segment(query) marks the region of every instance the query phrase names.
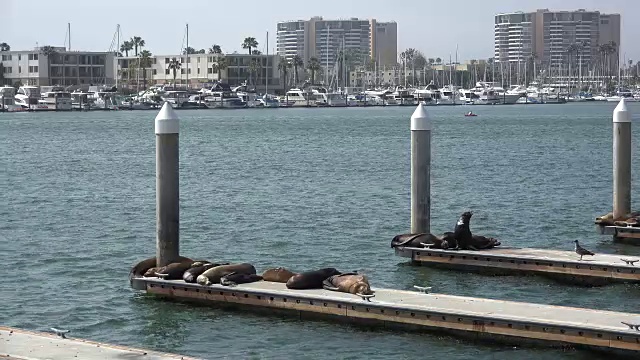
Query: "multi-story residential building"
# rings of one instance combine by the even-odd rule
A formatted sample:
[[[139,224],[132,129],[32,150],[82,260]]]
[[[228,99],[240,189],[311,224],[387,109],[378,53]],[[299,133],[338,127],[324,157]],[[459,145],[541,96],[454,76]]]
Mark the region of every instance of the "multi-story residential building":
[[[120,86],[137,87],[142,88],[146,80],[146,85],[174,83],[173,70],[168,66],[174,57],[180,64],[180,68],[176,70],[175,82],[179,85],[188,85],[193,88],[219,80],[226,82],[231,86],[237,86],[245,82],[251,86],[255,86],[257,91],[264,92],[267,87],[269,92],[281,92],[283,88],[278,67],[279,56],[273,55],[258,55],[238,54],[234,53],[225,55],[205,54],[175,55],[155,55],[150,58],[151,66],[144,71],[137,67],[137,57],[118,57],[117,65],[118,82]],[[220,80],[216,67],[218,56],[225,56],[228,66],[220,71]],[[268,86],[265,84],[268,77]]]
[[[533,57],[537,63],[554,68],[566,66],[569,57],[580,57],[583,64],[589,64],[595,59],[599,51],[599,45],[614,43],[616,55],[620,45],[620,14],[602,14],[597,11],[586,11],[582,9],[575,11],[550,11],[546,8],[533,12],[522,12],[499,14],[495,16],[495,26],[494,30],[495,40],[495,61],[501,63],[523,63]],[[572,51],[568,51],[572,47]]]
[[[277,50],[279,55],[289,60],[295,55],[299,55],[305,63],[312,57],[316,57],[320,62],[322,67],[331,71],[338,60],[338,54],[343,51],[357,60],[358,64],[372,60],[377,62],[379,66],[390,66],[397,63],[397,22],[379,22],[375,19],[365,20],[356,18],[333,20],[326,20],[321,17],[314,17],[309,20],[284,21],[277,24]]]
[[[47,85],[60,85],[64,86],[85,84],[90,85],[111,84],[114,80],[114,64],[115,54],[107,52],[66,51],[65,47],[54,47],[51,55],[47,56],[41,47],[33,50],[21,51],[10,51],[0,52],[0,60],[3,70],[2,83],[12,85],[18,83],[40,86]]]

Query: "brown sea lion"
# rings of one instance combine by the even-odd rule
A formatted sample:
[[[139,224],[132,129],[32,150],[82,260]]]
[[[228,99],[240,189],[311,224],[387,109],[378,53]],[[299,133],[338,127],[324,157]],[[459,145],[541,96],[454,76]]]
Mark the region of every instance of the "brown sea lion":
[[[321,289],[324,280],[331,276],[342,274],[334,268],[324,268],[318,270],[305,272],[292,276],[286,283],[286,287],[290,289]]]
[[[158,267],[153,267],[149,269],[144,273],[143,277],[157,277],[156,272],[158,269]]]
[[[221,278],[224,276],[234,272],[241,274],[256,274],[256,270],[254,266],[248,263],[239,263],[237,264],[231,264],[216,266],[205,271],[200,275],[196,278],[196,282],[201,285],[208,285],[215,284],[219,283]]]
[[[156,266],[156,258],[155,256],[144,260],[135,265],[131,270],[129,276],[131,277],[133,276],[138,277],[142,276],[150,269]],[[178,260],[179,262],[186,261],[192,261],[191,259],[184,257],[180,256]]]
[[[204,263],[200,262],[188,261],[182,262],[176,262],[160,268],[156,270],[156,276],[165,280],[175,280],[182,279],[185,271],[189,269],[195,265],[200,266]]]
[[[497,239],[491,237],[487,237],[479,235],[473,235],[472,238],[472,246],[477,249],[488,249],[501,245],[501,242]]]
[[[195,283],[198,276],[204,272],[205,271],[213,267],[218,266],[215,264],[208,263],[200,266],[193,266],[185,271],[183,274],[182,278],[185,282],[190,283]]]
[[[248,274],[232,272],[220,278],[220,284],[224,286],[235,286],[239,284],[250,283],[259,281],[264,280],[262,276],[254,274]]]
[[[292,272],[283,267],[279,267],[275,268],[267,269],[262,275],[264,281],[276,282],[281,283],[285,283],[293,276],[298,274],[296,273]]]
[[[428,244],[440,244],[442,241],[442,239],[430,233],[420,233],[414,234],[408,233],[395,236],[391,242],[391,248],[400,247],[411,247],[422,248],[424,247],[423,243]]]
[[[364,275],[353,273],[346,273],[348,274],[333,275],[323,281],[323,288],[328,290],[349,293],[362,297],[364,300],[374,296],[374,291],[371,290],[369,282],[366,276]]]

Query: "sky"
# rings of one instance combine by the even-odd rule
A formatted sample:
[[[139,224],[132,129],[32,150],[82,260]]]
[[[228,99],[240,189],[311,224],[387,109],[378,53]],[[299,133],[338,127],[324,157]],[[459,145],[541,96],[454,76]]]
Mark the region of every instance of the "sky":
[[[544,8],[552,10],[575,10],[581,8],[622,15],[621,54],[626,59],[640,60],[640,42],[636,39],[640,32],[640,22],[630,17],[640,14],[640,1],[636,0],[499,0],[437,0],[406,0],[399,2],[384,0],[323,0],[318,2],[246,0],[241,1],[111,0],[104,1],[72,0],[53,1],[49,0],[0,0],[0,42],[6,42],[15,50],[24,50],[45,45],[62,46],[66,45],[67,23],[71,23],[71,50],[108,51],[119,23],[121,28],[121,42],[134,36],[141,36],[146,42],[146,49],[157,55],[177,54],[184,45],[185,25],[189,23],[189,46],[198,49],[207,49],[214,44],[220,44],[224,52],[244,52],[240,45],[245,37],[252,36],[258,40],[260,51],[266,52],[266,39],[269,32],[269,53],[274,53],[276,42],[276,23],[280,21],[306,19],[316,15],[328,19],[357,17],[363,19],[375,18],[379,21],[396,21],[398,25],[398,51],[411,47],[422,51],[426,57],[454,57],[458,45],[458,60],[491,58],[493,51],[494,14],[503,12],[528,11]]]

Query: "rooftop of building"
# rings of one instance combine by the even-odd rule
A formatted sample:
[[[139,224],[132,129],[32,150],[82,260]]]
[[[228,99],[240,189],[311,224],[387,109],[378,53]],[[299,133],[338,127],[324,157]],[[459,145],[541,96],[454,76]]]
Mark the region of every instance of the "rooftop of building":
[[[597,13],[601,15],[620,15],[618,14],[607,14],[603,13],[598,10],[588,10],[584,9],[570,10],[550,10],[548,8],[544,9],[538,9],[534,11],[515,11],[511,12],[499,13],[495,14],[495,16],[506,15],[522,14],[545,13]]]

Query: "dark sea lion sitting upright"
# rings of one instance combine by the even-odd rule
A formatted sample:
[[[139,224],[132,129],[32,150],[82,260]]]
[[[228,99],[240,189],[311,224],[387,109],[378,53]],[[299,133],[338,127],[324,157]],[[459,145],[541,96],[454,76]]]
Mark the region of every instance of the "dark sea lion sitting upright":
[[[286,287],[290,289],[321,289],[323,285],[323,281],[329,277],[335,275],[342,274],[334,268],[324,268],[318,270],[305,272],[292,276],[286,283]]]
[[[131,270],[129,276],[131,277],[133,276],[138,277],[142,276],[150,269],[156,267],[156,258],[155,256],[144,260],[135,265]],[[178,259],[179,262],[188,261],[192,261],[191,259],[184,257],[180,256]]]
[[[293,276],[298,274],[293,272],[292,272],[283,267],[278,267],[265,270],[262,276],[264,281],[276,282],[281,283],[285,283]]]
[[[473,240],[472,234],[470,230],[470,220],[473,214],[473,213],[469,211],[463,213],[458,220],[455,227],[453,236],[456,240],[458,249],[469,250],[477,250],[472,246]]]
[[[224,276],[220,279],[220,284],[224,286],[234,286],[239,284],[250,283],[259,281],[264,280],[262,276],[254,274],[248,274],[232,272],[233,273],[228,274]]]
[[[205,271],[196,278],[196,282],[201,285],[208,285],[220,283],[220,279],[226,275],[233,273],[244,274],[256,274],[256,270],[254,266],[248,263],[240,263],[236,264],[232,264],[222,265],[216,266]]]
[[[323,281],[323,288],[328,290],[349,293],[360,296],[364,299],[367,299],[374,296],[374,291],[371,290],[369,282],[365,275],[353,273],[346,273],[348,274],[333,275]]]

